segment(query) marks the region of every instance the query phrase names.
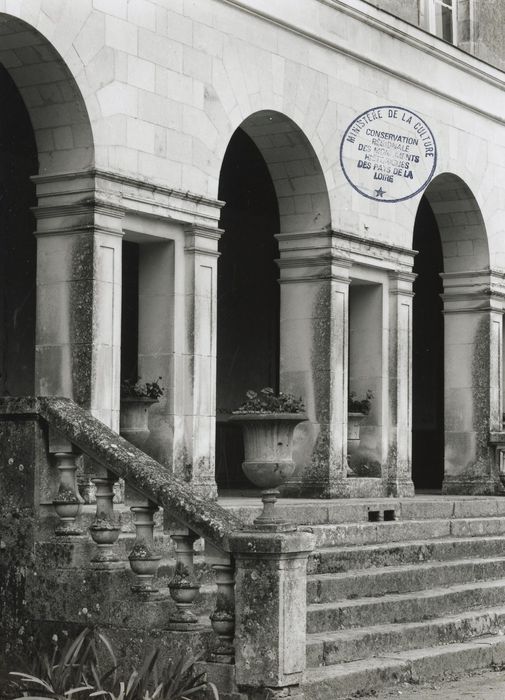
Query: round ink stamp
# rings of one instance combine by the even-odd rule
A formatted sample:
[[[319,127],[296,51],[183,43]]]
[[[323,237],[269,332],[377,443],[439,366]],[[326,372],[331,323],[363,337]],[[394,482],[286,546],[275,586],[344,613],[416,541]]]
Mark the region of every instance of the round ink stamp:
[[[356,117],[346,130],[342,139],[340,150],[340,159],[344,175],[352,187],[362,195],[376,201],[391,203],[403,201],[415,196],[428,185],[433,176],[437,161],[437,148],[433,133],[424,120],[409,109],[397,106],[380,106],[368,110]]]

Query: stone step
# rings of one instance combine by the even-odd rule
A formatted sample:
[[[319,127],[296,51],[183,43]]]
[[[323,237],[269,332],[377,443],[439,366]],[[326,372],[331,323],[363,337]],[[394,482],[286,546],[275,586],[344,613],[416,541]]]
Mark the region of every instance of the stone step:
[[[347,523],[310,526],[316,538],[316,547],[322,547],[377,544],[423,539],[427,540],[451,537],[471,537],[505,535],[505,517],[488,517],[484,518],[470,518],[450,520],[442,519],[394,521],[387,522]]]
[[[463,609],[486,607],[495,607],[505,603],[505,579],[498,579],[494,581],[476,582],[410,593],[385,595],[379,598],[365,598],[320,604],[310,604],[307,608],[307,630],[308,634],[344,629],[369,626],[371,622],[378,624],[413,622],[430,619],[457,612]]]
[[[302,686],[305,700],[335,700],[375,693],[378,688],[389,686],[402,682],[417,683],[449,674],[459,674],[463,672],[503,664],[505,660],[505,637],[498,636],[485,636],[469,642],[404,651],[389,655],[331,666],[307,669]]]
[[[431,620],[412,623],[379,625],[365,628],[343,630],[335,632],[307,635],[307,663],[308,667],[328,666],[406,650],[466,641],[487,634],[502,634],[505,627],[505,606],[454,614]]]
[[[502,556],[505,552],[505,542],[503,537],[475,537],[457,538],[442,538],[428,541],[419,539],[406,542],[398,542],[356,546],[328,547],[320,548],[312,553],[309,558],[308,567],[309,574],[319,574],[343,572],[374,567],[383,567],[432,561],[448,561],[467,558]]]
[[[446,562],[434,562],[394,567],[371,568],[343,573],[334,573],[309,575],[307,581],[307,603],[324,603],[346,599],[382,596],[386,594],[402,593],[450,585],[501,578],[505,577],[505,558],[491,558],[489,559],[471,559]]]
[[[335,523],[367,522],[374,519],[394,516],[396,520],[448,519],[459,518],[488,517],[505,516],[505,501],[504,497],[448,496],[417,496],[413,498],[374,498],[352,499],[306,499],[280,498],[277,503],[276,508],[281,515],[299,524],[313,525]],[[254,497],[231,497],[223,496],[219,498],[219,504],[239,517],[245,522],[250,523],[262,512],[259,493]]]

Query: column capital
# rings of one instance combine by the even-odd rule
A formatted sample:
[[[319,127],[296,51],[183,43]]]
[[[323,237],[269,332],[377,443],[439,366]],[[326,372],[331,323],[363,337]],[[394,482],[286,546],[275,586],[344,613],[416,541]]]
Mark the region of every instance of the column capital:
[[[444,302],[444,313],[467,313],[487,311],[503,312],[505,308],[505,273],[500,271],[483,270],[479,271],[466,271],[446,273],[441,273],[444,287],[442,298]]]
[[[119,236],[123,235],[122,227],[125,210],[119,194],[98,189],[94,172],[85,171],[79,173],[31,177],[36,186],[38,203],[32,210],[37,221],[36,237],[90,233],[103,233]]]
[[[224,231],[218,228],[205,226],[198,224],[192,224],[184,228],[185,240],[185,245],[184,247],[185,253],[207,255],[215,257],[219,257],[218,247],[218,243]]]
[[[389,281],[389,295],[396,295],[407,296],[414,297],[413,284],[417,277],[417,273],[395,270],[388,273]]]
[[[322,254],[319,248],[318,254],[306,254],[308,251],[299,251],[288,257],[282,257],[276,261],[281,272],[280,284],[302,281],[305,282],[327,280],[332,280],[346,283],[350,283],[350,274],[352,266],[352,261],[347,258],[339,256],[330,250]]]

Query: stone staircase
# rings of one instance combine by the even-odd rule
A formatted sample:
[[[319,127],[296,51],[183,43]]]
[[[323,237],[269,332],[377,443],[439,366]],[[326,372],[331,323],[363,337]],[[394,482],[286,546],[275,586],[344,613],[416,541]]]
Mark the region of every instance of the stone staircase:
[[[434,497],[411,499],[387,499],[376,501],[282,501],[280,507],[295,520],[310,528],[316,536],[317,548],[309,559],[307,586],[307,668],[303,685],[306,700],[334,700],[367,693],[382,685],[419,680],[505,663],[505,497]],[[249,502],[240,506],[230,505],[246,520],[251,521],[258,510]]]

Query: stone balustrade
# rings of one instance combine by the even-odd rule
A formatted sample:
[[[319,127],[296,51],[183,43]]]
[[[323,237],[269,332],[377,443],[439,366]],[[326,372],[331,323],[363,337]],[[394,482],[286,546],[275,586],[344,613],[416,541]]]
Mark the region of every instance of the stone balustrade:
[[[161,465],[125,440],[71,400],[57,397],[45,397],[37,399],[0,399],[0,439],[10,436],[22,414],[24,423],[31,420],[37,425],[49,427],[51,434],[60,436],[59,450],[46,458],[54,473],[41,480],[56,485],[54,505],[59,521],[56,527],[57,541],[62,543],[82,540],[79,514],[81,509],[75,477],[77,460],[80,452],[97,465],[98,474],[93,480],[96,490],[96,513],[88,531],[96,546],[88,565],[104,576],[121,574],[126,562],[118,543],[121,528],[114,506],[114,484],[120,477],[145,500],[142,505],[131,506],[136,537],[128,558],[134,577],[131,588],[138,603],[160,603],[168,612],[163,628],[176,635],[203,630],[195,602],[200,588],[194,565],[195,541],[204,538],[206,565],[214,570],[217,595],[210,619],[215,638],[208,661],[233,666],[238,689],[258,699],[289,688],[290,695],[300,682],[305,666],[305,597],[307,557],[314,545],[313,536],[306,532],[266,532],[249,528],[236,517],[213,501],[201,499],[193,493],[190,486],[174,477]],[[175,524],[171,532],[175,555],[175,568],[168,584],[170,598],[158,588],[156,572],[161,558],[154,540],[154,514],[160,506]],[[47,430],[35,430],[34,435],[45,435],[44,446],[38,445],[35,451],[44,449],[48,454]],[[289,620],[289,635],[285,634],[285,620]],[[68,508],[60,507],[66,497]],[[60,443],[70,446],[63,452]]]

